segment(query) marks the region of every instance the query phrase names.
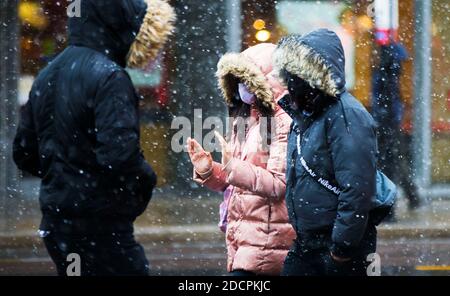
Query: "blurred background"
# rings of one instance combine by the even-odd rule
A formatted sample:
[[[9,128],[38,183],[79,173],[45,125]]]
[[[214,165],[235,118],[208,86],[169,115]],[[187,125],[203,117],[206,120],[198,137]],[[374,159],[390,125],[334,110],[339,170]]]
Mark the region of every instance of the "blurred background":
[[[335,30],[342,40],[346,53],[348,89],[375,115],[380,127],[380,166],[402,188],[395,214],[379,228],[380,238],[378,247],[382,260],[382,272],[386,275],[427,275],[450,274],[450,0],[355,0],[351,1],[249,0],[172,0],[178,15],[176,32],[160,57],[144,70],[128,70],[141,97],[142,144],[146,157],[159,175],[158,189],[147,211],[137,222],[137,238],[144,244],[155,275],[183,274],[208,275],[225,274],[225,240],[216,226],[221,195],[202,189],[191,180],[192,168],[186,154],[172,152],[171,137],[177,130],[171,128],[172,119],[182,115],[194,122],[194,109],[201,109],[203,117],[227,115],[214,76],[218,59],[227,51],[239,51],[260,42],[277,42],[283,35],[295,33],[303,34],[323,26]],[[39,181],[17,171],[11,157],[11,143],[14,136],[20,106],[26,103],[33,80],[41,69],[66,47],[67,39],[67,7],[72,1],[34,0],[1,0],[0,9],[0,275],[53,275],[54,269],[36,233],[40,218],[38,202]]]

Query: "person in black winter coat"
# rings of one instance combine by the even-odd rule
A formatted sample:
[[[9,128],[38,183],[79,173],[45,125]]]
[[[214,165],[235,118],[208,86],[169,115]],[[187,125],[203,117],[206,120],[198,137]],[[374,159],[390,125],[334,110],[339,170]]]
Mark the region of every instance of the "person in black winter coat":
[[[376,251],[376,227],[371,221],[369,213],[375,206],[376,180],[376,161],[377,147],[375,123],[372,117],[360,103],[345,90],[345,60],[343,48],[340,40],[335,33],[325,29],[320,29],[303,36],[294,35],[283,38],[279,43],[275,56],[275,64],[288,87],[289,93],[279,103],[294,120],[289,136],[287,153],[286,200],[290,220],[297,233],[297,237],[285,261],[283,275],[366,275],[367,255]]]
[[[68,253],[77,253],[81,258],[81,275],[146,275],[150,270],[142,248],[133,238],[133,222],[146,209],[156,182],[156,175],[144,158],[140,148],[140,130],[138,110],[138,97],[129,76],[125,70],[124,66],[140,67],[148,63],[162,46],[173,27],[174,13],[171,7],[163,0],[153,0],[147,4],[141,0],[81,0],[81,16],[69,18],[69,46],[41,71],[33,84],[27,104],[21,109],[21,117],[13,147],[14,160],[19,168],[41,179],[40,204],[43,216],[40,231],[50,255],[55,263],[59,275],[66,275]]]

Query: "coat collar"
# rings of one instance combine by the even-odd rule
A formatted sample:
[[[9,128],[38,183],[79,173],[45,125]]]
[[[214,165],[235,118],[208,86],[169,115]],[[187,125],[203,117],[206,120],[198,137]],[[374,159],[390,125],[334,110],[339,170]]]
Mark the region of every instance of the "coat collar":
[[[303,110],[294,110],[290,104],[289,93],[282,98],[278,101],[278,105],[293,119],[293,123],[294,129],[299,126],[305,126],[306,123],[310,123],[316,119],[322,114],[329,108],[338,102],[341,99],[325,95],[321,95],[317,96],[314,100],[313,106],[313,112],[309,113]]]
[[[314,99],[312,112],[309,113],[303,110],[294,110],[290,104],[290,95],[286,94],[278,101],[278,105],[293,119],[294,119],[300,115],[315,117],[319,116],[327,109],[331,106],[337,103],[340,99],[340,97],[334,97],[323,95],[319,95]]]

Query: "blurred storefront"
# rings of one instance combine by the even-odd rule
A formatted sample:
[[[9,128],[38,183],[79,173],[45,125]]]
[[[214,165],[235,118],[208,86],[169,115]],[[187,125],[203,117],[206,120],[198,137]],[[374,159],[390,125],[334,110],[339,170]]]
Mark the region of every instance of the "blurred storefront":
[[[433,19],[432,30],[432,119],[432,127],[433,133],[432,146],[432,170],[433,182],[440,183],[450,183],[450,17],[450,3],[447,1],[438,1],[434,0],[432,8]]]

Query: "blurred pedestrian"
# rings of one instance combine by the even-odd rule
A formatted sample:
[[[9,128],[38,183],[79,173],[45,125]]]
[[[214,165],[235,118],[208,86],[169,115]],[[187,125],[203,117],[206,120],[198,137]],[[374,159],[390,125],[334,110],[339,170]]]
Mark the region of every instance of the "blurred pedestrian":
[[[288,36],[281,40],[275,53],[275,64],[288,87],[289,94],[278,102],[294,120],[288,139],[287,157],[288,161],[286,184],[286,199],[290,220],[296,231],[297,238],[286,259],[282,274],[287,276],[298,275],[366,275],[367,256],[376,250],[376,224],[369,219],[369,213],[375,205],[376,181],[377,168],[376,163],[377,146],[375,124],[371,116],[366,110],[346,89],[344,51],[340,40],[335,33],[325,29],[319,29],[303,36],[297,35]]]
[[[401,126],[404,116],[404,105],[401,98],[400,85],[400,81],[402,70],[402,64],[408,57],[408,53],[402,44],[398,43],[393,43],[380,47],[379,67],[374,71],[373,80],[373,86],[372,113],[377,125],[377,132],[379,144],[379,167],[387,176],[404,189],[405,195],[409,202],[409,207],[412,211],[420,206],[420,201],[416,186],[413,179],[412,160],[411,150],[412,148],[411,137],[406,131],[402,130]],[[395,221],[395,214],[393,209],[390,214],[388,221]]]
[[[210,153],[205,152],[196,140],[188,139],[188,151],[194,166],[194,180],[213,190],[224,192],[224,202],[222,206],[222,230],[226,231],[226,241],[228,253],[227,268],[231,275],[279,275],[288,250],[293,241],[295,234],[290,224],[284,199],[285,191],[285,158],[288,133],[292,119],[275,103],[286,93],[277,77],[272,75],[272,56],[276,46],[272,44],[261,44],[250,48],[239,54],[226,54],[220,61],[218,67],[218,77],[229,111],[233,126],[228,141],[217,135],[222,147],[222,163],[212,161]],[[273,130],[270,123],[271,119],[275,120]],[[268,119],[264,128],[263,119]],[[242,118],[244,125],[239,124]]]
[[[69,264],[67,255],[74,253],[80,256],[81,275],[148,275],[149,265],[142,248],[135,240],[133,234],[133,222],[146,209],[156,182],[156,175],[141,153],[139,132],[138,97],[129,76],[124,68],[127,64],[134,67],[143,66],[152,59],[163,44],[172,28],[173,10],[165,1],[159,0],[148,1],[148,6],[143,0],[81,0],[81,16],[70,17],[68,26],[69,46],[45,68],[39,74],[34,83],[27,103],[21,111],[21,118],[14,144],[14,158],[19,168],[41,178],[40,203],[43,215],[40,231],[48,251],[56,266],[59,275],[64,276]]]

